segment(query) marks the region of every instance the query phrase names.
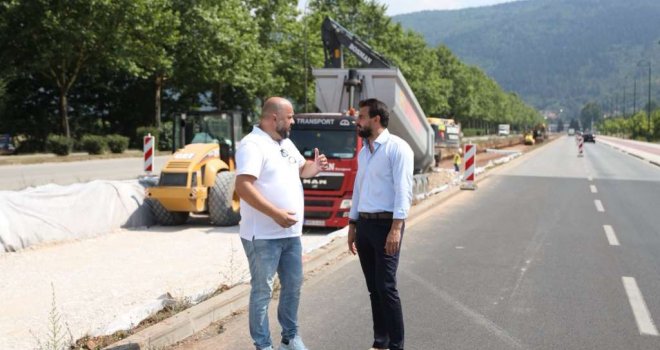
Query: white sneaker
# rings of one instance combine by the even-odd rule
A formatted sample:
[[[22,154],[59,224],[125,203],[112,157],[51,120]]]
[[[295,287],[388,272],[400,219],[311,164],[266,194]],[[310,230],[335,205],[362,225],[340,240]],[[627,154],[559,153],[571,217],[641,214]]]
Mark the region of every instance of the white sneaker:
[[[304,344],[300,336],[296,335],[294,338],[289,340],[289,344],[287,344],[281,343],[280,346],[279,350],[308,350]]]

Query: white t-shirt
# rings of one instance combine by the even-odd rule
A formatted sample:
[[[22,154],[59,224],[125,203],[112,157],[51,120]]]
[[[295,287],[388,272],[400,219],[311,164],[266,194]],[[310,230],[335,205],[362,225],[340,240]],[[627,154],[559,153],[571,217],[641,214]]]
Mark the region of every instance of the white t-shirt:
[[[278,143],[256,125],[253,131],[242,139],[236,154],[236,175],[250,175],[256,178],[254,185],[261,195],[276,207],[295,212],[295,216],[298,222],[289,228],[282,228],[272,218],[257,210],[241,199],[240,204],[241,221],[240,226],[240,237],[248,240],[257,239],[274,239],[296,237],[302,235],[302,226],[304,215],[304,200],[303,189],[300,179],[300,169],[305,163],[305,159],[288,138]]]

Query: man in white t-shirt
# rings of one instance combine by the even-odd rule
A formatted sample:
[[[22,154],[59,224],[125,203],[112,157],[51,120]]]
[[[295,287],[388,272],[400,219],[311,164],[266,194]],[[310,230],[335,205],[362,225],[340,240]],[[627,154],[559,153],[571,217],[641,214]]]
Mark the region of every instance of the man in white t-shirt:
[[[257,350],[273,350],[268,321],[268,307],[272,294],[275,272],[280,276],[281,289],[278,310],[278,319],[282,328],[282,342],[279,350],[307,350],[298,332],[297,314],[303,277],[302,268],[302,248],[301,239],[304,208],[303,188],[300,179],[314,176],[327,167],[327,159],[315,149],[315,161],[306,161],[288,137],[294,121],[293,105],[285,98],[273,97],[265,101],[258,126],[254,126],[253,131],[242,139],[236,155],[236,191],[241,199],[241,210],[240,235],[249,263],[251,275],[251,289],[249,311],[250,333]]]

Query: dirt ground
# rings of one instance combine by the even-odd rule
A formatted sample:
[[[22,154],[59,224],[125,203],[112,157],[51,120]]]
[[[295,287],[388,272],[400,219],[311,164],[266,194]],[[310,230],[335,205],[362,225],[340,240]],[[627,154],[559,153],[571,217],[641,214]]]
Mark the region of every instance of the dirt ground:
[[[439,167],[429,175],[429,184],[430,190],[449,183],[457,177],[457,175],[453,169],[453,158],[447,158],[442,160]],[[484,167],[490,161],[507,156],[506,154],[481,152],[476,155],[476,167]],[[536,147],[537,146],[527,146],[522,144],[504,148],[500,150],[513,151],[517,151],[524,153]],[[466,159],[462,159],[463,163]]]

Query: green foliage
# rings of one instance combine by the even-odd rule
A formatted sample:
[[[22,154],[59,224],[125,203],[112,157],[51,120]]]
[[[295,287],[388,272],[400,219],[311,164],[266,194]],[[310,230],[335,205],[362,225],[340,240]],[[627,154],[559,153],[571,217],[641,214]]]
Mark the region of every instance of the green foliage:
[[[5,5],[3,16],[3,29],[0,35],[0,52],[4,63],[12,65],[21,71],[41,78],[57,91],[60,119],[64,134],[69,138],[70,134],[68,115],[69,110],[68,95],[70,90],[84,71],[96,66],[111,65],[119,67],[130,67],[130,60],[126,49],[128,29],[133,25],[128,19],[135,14],[136,3],[132,0],[89,0],[56,2],[46,1],[12,1]]]
[[[161,125],[161,128],[159,134],[158,145],[158,149],[162,151],[168,151],[172,150],[173,146],[173,121],[167,121]]]
[[[580,120],[584,129],[591,129],[592,123],[598,123],[602,118],[602,112],[600,106],[596,103],[590,102],[583,107],[580,114]]]
[[[462,130],[464,138],[465,137],[470,137],[477,136],[481,136],[483,132],[481,129],[467,128],[463,128]]]
[[[135,147],[141,149],[143,148],[144,137],[150,134],[156,137],[156,142],[159,142],[160,138],[160,132],[158,128],[153,126],[141,126],[136,129],[135,138],[133,142]]]
[[[633,139],[635,140],[646,141],[651,129],[651,140],[656,141],[660,140],[660,109],[655,109],[651,115],[651,124],[649,129],[649,120],[645,112],[640,112],[628,118],[621,117],[613,118],[607,118],[598,123],[597,128],[600,133]]]
[[[52,134],[48,136],[46,144],[46,149],[51,152],[57,155],[64,156],[69,154],[71,149],[73,145],[73,140],[65,136]]]
[[[128,147],[129,141],[128,137],[116,134],[106,136],[105,142],[112,153],[120,154],[124,152]]]
[[[46,147],[46,142],[36,139],[26,139],[28,140],[23,140],[18,143],[16,153],[19,154],[30,154],[34,153],[43,152]]]
[[[81,139],[81,146],[83,150],[87,152],[91,155],[96,155],[103,154],[107,148],[106,138],[102,136],[96,135],[84,135]]]

